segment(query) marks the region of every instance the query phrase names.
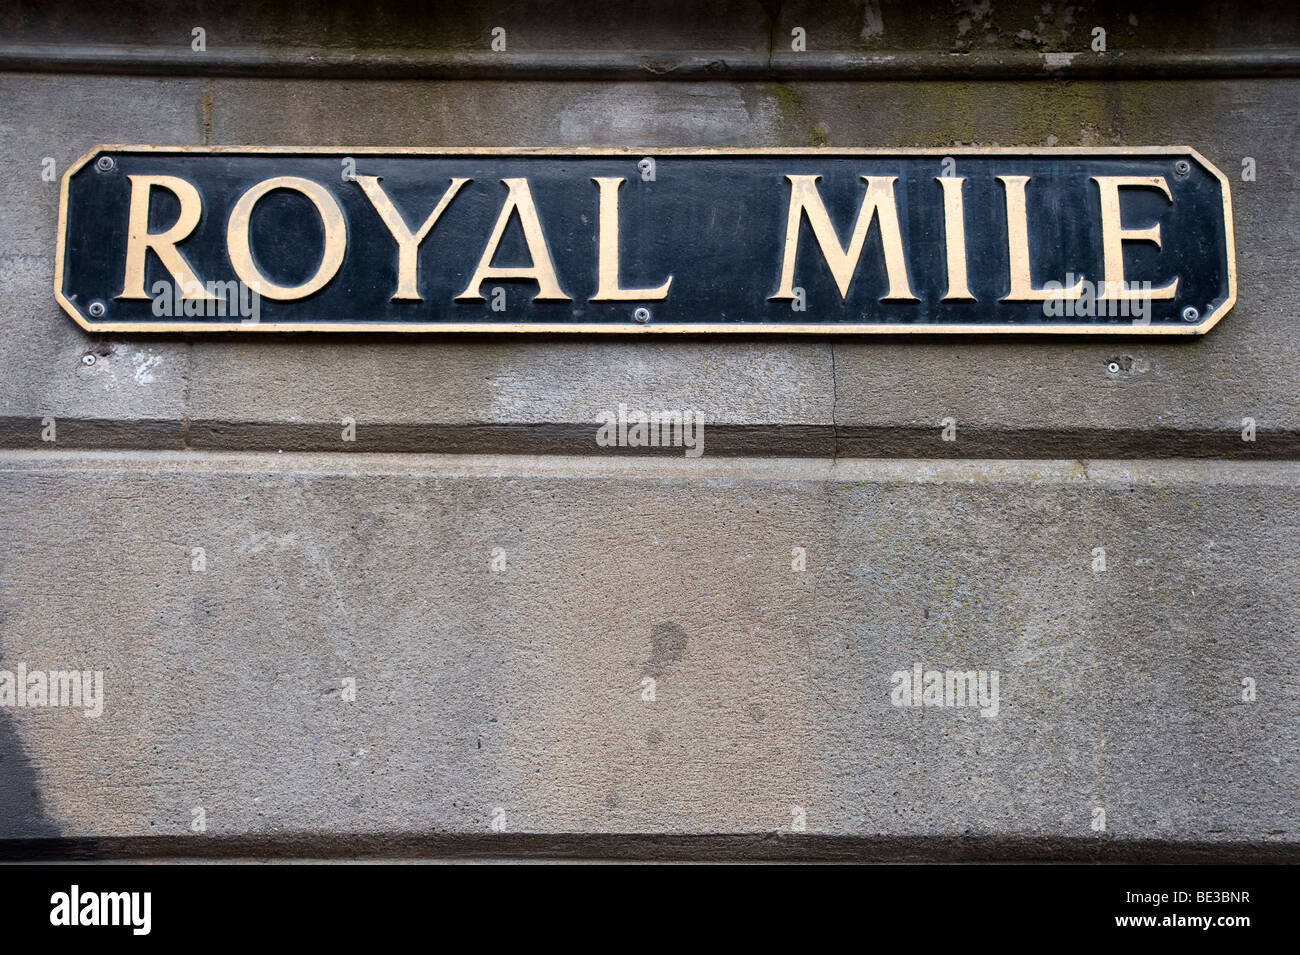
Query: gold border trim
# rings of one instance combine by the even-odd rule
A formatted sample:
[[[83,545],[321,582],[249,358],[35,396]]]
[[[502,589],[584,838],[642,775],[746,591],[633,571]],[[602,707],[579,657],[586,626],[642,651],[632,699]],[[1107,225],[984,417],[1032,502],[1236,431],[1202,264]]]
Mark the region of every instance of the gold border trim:
[[[99,333],[287,333],[308,332],[363,333],[386,332],[421,333],[550,333],[644,335],[648,334],[877,335],[1019,334],[1023,335],[1200,336],[1212,329],[1237,302],[1236,253],[1229,178],[1197,150],[1185,146],[1097,147],[902,147],[890,149],[865,148],[739,147],[594,148],[568,147],[431,147],[339,146],[274,147],[254,146],[167,146],[100,144],[86,152],[64,172],[60,186],[54,291],[58,304],[84,331]],[[274,154],[480,156],[794,156],[828,157],[950,155],[1095,155],[1099,156],[1190,155],[1221,184],[1229,291],[1223,303],[1196,325],[1137,326],[1069,325],[1032,326],[1015,324],[987,325],[806,324],[730,323],[653,324],[455,323],[332,322],[326,323],[168,323],[92,322],[62,294],[68,193],[71,177],[94,157],[108,151],[137,153]]]

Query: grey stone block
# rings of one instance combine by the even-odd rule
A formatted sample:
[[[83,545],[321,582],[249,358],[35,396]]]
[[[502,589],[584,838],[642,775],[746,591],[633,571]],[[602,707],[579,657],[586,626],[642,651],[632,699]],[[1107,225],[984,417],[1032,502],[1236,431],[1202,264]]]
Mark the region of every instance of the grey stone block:
[[[738,459],[6,452],[0,464],[3,667],[103,669],[107,702],[98,720],[61,708],[5,710],[7,789],[36,792],[41,813],[0,818],[6,838],[39,835],[171,852],[207,852],[200,840],[318,840],[367,852],[438,834],[446,847],[491,845],[493,811],[504,810],[507,832],[572,853],[616,833],[751,838],[790,832],[788,851],[952,854],[952,840],[993,853],[1057,850],[1116,858],[1154,841],[1164,851],[1262,858],[1295,853],[1297,721],[1294,606],[1281,582],[1298,572],[1295,464],[898,462]],[[891,674],[912,667],[1000,671],[1000,711],[892,706]],[[190,832],[191,809],[202,806],[208,832]],[[807,571],[791,570],[793,546],[807,548]],[[807,833],[790,833],[795,806],[806,811]],[[1256,680],[1258,700],[1242,703],[1242,678]],[[206,571],[191,571],[191,548],[205,548]],[[1093,572],[1093,547],[1106,547],[1107,571]],[[356,679],[356,702],[341,700],[342,678]],[[1106,833],[1090,829],[1095,808],[1106,809]],[[495,547],[505,551],[505,572],[490,570]]]
[[[370,450],[587,451],[585,422],[617,403],[675,402],[704,412],[731,453],[792,454],[1027,456],[1178,455],[1257,458],[1294,456],[1300,445],[1300,395],[1294,382],[1290,311],[1300,294],[1288,247],[1298,187],[1288,159],[1300,146],[1294,124],[1268,105],[1295,81],[991,84],[568,84],[268,82],[225,80],[208,83],[8,75],[2,79],[19,135],[5,149],[32,170],[30,182],[9,181],[15,202],[4,211],[7,263],[0,282],[14,318],[0,330],[15,370],[0,383],[0,441],[31,446],[44,414],[68,419],[68,442],[91,446],[334,449],[338,421],[344,414],[374,425]],[[99,139],[136,138],[167,142],[323,143],[674,144],[829,142],[836,145],[937,145],[965,135],[992,143],[1191,143],[1233,174],[1245,154],[1257,159],[1258,181],[1234,183],[1241,300],[1205,339],[1156,342],[1142,338],[1058,341],[977,338],[968,340],[610,339],[442,338],[135,338],[86,336],[61,314],[48,291],[55,194],[36,174],[51,134],[74,143],[69,155]],[[952,415],[960,425],[957,445],[938,442],[938,421]],[[1238,439],[1243,417],[1255,418],[1260,439],[1250,445]],[[73,103],[45,133],[47,101]],[[93,349],[100,360],[88,369],[80,358]],[[974,109],[996,99],[996,112]]]

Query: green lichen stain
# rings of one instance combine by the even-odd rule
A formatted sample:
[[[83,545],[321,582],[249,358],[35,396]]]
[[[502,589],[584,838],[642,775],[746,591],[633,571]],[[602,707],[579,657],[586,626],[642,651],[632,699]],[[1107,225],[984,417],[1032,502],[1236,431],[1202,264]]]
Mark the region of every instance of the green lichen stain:
[[[830,146],[829,130],[824,122],[811,122],[809,103],[803,93],[792,83],[763,83],[762,91],[773,103],[780,118],[780,134],[783,142],[814,147]]]
[[[998,145],[1104,145],[1117,141],[1120,107],[1108,84],[1092,82],[982,82],[948,81],[907,83],[895,93],[905,104],[906,115],[914,119],[910,137],[917,143]]]
[[[832,84],[816,82],[759,83],[760,95],[776,114],[781,141],[790,145],[829,146],[1039,146],[1054,145],[1063,147],[1150,144],[1152,117],[1177,116],[1185,109],[1186,84],[1155,82],[1135,87],[1098,81],[1071,81],[1047,78],[1030,81],[903,81]]]

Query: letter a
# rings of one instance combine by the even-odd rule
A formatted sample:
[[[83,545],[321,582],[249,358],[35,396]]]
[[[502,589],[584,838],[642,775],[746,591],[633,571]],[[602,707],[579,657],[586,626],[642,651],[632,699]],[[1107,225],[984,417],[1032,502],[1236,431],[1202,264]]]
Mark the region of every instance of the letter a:
[[[502,179],[508,190],[508,195],[474,274],[465,289],[456,299],[483,299],[480,290],[481,283],[490,278],[524,278],[536,280],[540,289],[534,300],[571,301],[560,287],[546,243],[533,199],[526,178]],[[517,210],[532,262],[531,266],[522,268],[494,267],[491,264],[512,214]]]

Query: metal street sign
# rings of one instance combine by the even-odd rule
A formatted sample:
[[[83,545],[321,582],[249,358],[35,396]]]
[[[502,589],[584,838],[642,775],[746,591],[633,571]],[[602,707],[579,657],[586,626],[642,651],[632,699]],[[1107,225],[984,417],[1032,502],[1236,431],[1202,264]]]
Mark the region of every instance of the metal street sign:
[[[111,332],[303,331],[674,333],[1024,333],[1203,334],[1223,317],[1237,297],[1229,180],[1189,148],[836,150],[830,149],[470,150],[101,146],[68,170],[62,182],[55,292],[60,304],[84,329]]]

